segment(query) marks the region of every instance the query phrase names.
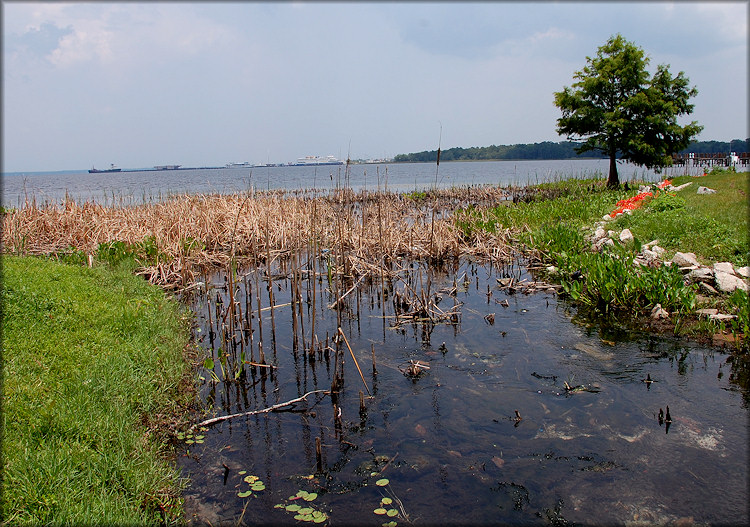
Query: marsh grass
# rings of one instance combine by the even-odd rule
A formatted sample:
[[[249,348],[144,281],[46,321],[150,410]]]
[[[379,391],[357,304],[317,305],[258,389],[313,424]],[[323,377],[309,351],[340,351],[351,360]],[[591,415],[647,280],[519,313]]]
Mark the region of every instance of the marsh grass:
[[[57,205],[30,205],[3,215],[3,251],[10,254],[93,255],[105,260],[132,254],[140,263],[140,273],[156,284],[180,288],[193,282],[200,270],[210,266],[224,268],[233,257],[240,263],[275,260],[306,248],[312,239],[317,249],[329,251],[337,269],[348,275],[360,273],[367,262],[406,257],[439,261],[467,254],[489,254],[507,246],[507,240],[495,233],[477,233],[469,240],[453,227],[452,211],[469,204],[492,205],[509,198],[508,190],[492,187],[473,187],[428,192],[418,203],[406,196],[384,191],[355,193],[346,187],[329,196],[313,197],[278,191],[223,195],[188,195],[170,198],[162,202],[134,207],[106,207],[91,203],[80,204],[70,201]]]
[[[162,428],[155,426],[180,413],[180,405],[186,405],[191,394],[177,389],[189,369],[182,352],[189,339],[189,327],[176,302],[167,300],[162,292],[126,270],[114,271],[106,267],[88,268],[39,258],[3,256],[2,319],[4,365],[3,410],[3,479],[2,514],[5,524],[66,524],[83,525],[152,524],[175,519],[179,511],[179,478],[169,461]]]

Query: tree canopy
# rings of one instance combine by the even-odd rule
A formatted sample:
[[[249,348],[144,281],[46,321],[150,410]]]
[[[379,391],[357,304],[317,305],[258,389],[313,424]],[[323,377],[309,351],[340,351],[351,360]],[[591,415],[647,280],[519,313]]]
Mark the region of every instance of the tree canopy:
[[[618,157],[649,168],[668,166],[672,163],[671,155],[685,148],[703,128],[694,121],[684,126],[677,124],[677,117],[692,113],[694,105],[687,102],[697,94],[697,88],[688,86],[689,79],[681,72],[675,77],[670,73],[668,65],[659,65],[652,77],[646,68],[650,60],[641,49],[618,34],[599,47],[595,58],[587,57],[587,63],[583,69],[574,73],[575,83],[554,94],[555,104],[562,112],[562,117],[557,120],[557,131],[569,139],[582,139],[578,152],[599,150],[610,158],[609,186],[617,186],[619,182],[616,163]]]

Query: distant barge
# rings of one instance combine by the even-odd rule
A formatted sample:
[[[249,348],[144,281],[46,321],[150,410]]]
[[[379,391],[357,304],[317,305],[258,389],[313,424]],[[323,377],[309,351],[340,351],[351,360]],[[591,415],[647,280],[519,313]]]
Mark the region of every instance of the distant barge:
[[[110,173],[121,172],[122,170],[123,169],[117,167],[113,164],[111,164],[109,169],[96,169],[96,168],[92,166],[92,167],[93,168],[88,170],[89,173]]]

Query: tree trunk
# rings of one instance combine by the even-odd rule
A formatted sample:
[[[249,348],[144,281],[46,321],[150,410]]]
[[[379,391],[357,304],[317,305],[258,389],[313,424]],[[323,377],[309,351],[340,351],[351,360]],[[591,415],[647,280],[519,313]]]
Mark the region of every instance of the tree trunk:
[[[615,188],[619,187],[619,180],[617,171],[616,158],[616,153],[611,151],[610,156],[610,167],[607,185],[608,188]]]

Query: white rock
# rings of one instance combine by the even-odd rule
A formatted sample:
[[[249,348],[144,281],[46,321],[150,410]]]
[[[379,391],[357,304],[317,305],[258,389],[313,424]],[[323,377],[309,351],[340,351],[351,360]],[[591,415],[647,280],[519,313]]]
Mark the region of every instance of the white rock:
[[[634,239],[634,238],[630,230],[626,228],[620,233],[619,238],[620,242],[625,243],[632,243]]]
[[[696,258],[695,253],[688,253],[676,252],[674,256],[671,261],[680,267],[698,266],[700,265]]]
[[[613,238],[615,237],[616,233],[614,230],[608,230],[607,233],[608,237]]]
[[[718,314],[718,310],[714,308],[702,308],[704,309],[699,309],[695,312],[698,317],[704,316],[705,317],[710,317],[710,316]]]
[[[734,269],[732,264],[728,262],[718,262],[713,264],[714,271],[727,273],[730,274],[735,274]]]
[[[727,293],[731,293],[737,289],[741,289],[747,292],[749,288],[747,283],[742,279],[732,274],[721,272],[715,272],[715,277],[716,285],[719,290]]]
[[[606,232],[603,228],[599,227],[600,228],[597,228],[594,234],[595,239],[597,239],[597,240],[605,237],[606,236]]]
[[[654,261],[658,259],[659,255],[655,251],[647,249],[643,249],[641,253],[647,261]]]
[[[736,315],[722,314],[715,314],[713,315],[709,315],[709,319],[711,320],[718,321],[730,320],[736,318]]]
[[[614,241],[610,238],[605,237],[598,240],[595,244],[595,248],[600,251],[605,245],[612,246],[614,246]]]
[[[676,191],[680,191],[689,186],[692,185],[692,182],[688,182],[686,183],[672,188],[672,190]]]
[[[699,186],[697,192],[697,194],[711,194],[716,193],[716,190],[705,187]]]
[[[714,272],[711,268],[705,267],[699,267],[696,269],[694,269],[688,272],[687,276],[689,281],[692,283],[699,282],[711,282],[714,278]]]
[[[602,220],[606,222],[611,221],[614,219],[608,214],[607,214],[602,217]]]
[[[665,252],[665,250],[659,246],[658,245],[654,245],[652,246],[651,246],[650,250],[657,254],[660,258]]]
[[[557,273],[558,269],[556,266],[550,265],[551,266],[547,266],[546,271],[551,274]]]
[[[746,266],[738,268],[735,271],[737,275],[738,275],[745,278],[750,278],[750,267]]]
[[[669,313],[665,310],[664,310],[660,304],[656,304],[651,312],[651,319],[669,319]]]

